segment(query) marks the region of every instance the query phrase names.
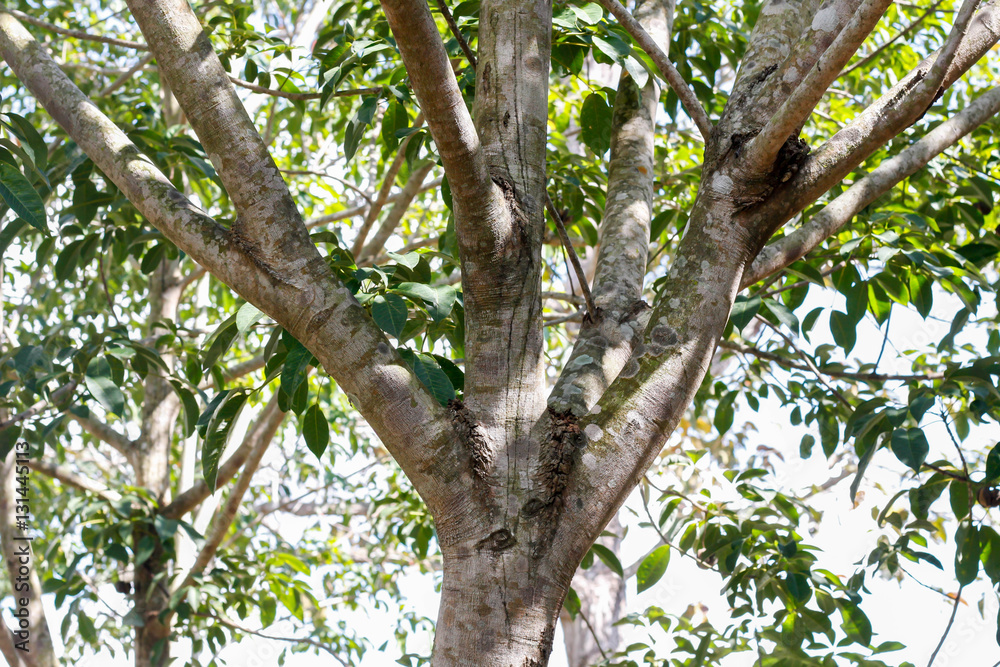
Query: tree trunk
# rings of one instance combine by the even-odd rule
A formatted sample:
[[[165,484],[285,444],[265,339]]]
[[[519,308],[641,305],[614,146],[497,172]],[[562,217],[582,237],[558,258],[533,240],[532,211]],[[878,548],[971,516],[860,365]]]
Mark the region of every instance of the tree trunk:
[[[542,573],[535,558],[520,544],[510,545],[511,537],[498,531],[489,536],[476,552],[463,557],[446,553],[444,560],[444,581],[432,662],[434,667],[542,667],[547,664],[552,649],[555,627],[571,577],[565,574],[555,578]]]

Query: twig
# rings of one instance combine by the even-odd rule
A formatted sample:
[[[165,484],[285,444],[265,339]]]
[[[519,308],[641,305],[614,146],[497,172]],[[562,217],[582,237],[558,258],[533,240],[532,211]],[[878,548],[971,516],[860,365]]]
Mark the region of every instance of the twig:
[[[787,368],[804,371],[819,372],[828,377],[871,382],[936,380],[945,378],[943,373],[914,374],[910,375],[900,374],[896,375],[885,374],[827,370],[800,364],[774,353],[750,346],[746,346],[726,340],[720,340],[719,347],[774,362]]]
[[[234,84],[257,93],[279,97],[295,101],[304,101],[321,98],[324,94],[323,92],[309,93],[302,93],[288,92],[264,87],[243,80],[233,76],[229,76],[230,81]],[[341,97],[380,94],[381,88],[360,88],[358,89],[348,89],[334,92],[331,97]]]
[[[98,93],[98,97],[106,97],[122,86],[154,59],[154,55],[150,53],[141,58],[133,67],[123,73],[114,81]]]
[[[477,60],[475,55],[468,43],[462,35],[458,26],[445,1],[446,0],[437,0],[437,5],[449,27],[450,30],[469,61],[473,68],[477,68]]]
[[[951,629],[957,614],[958,605],[961,603],[961,595],[965,585],[960,586],[956,595],[951,615],[944,632],[937,646],[931,656],[927,667],[932,667],[932,666],[948,635]]]
[[[96,35],[82,31],[63,28],[15,9],[5,9],[12,15],[25,22],[45,29],[55,33],[83,40],[96,42],[144,51],[148,51],[148,46],[144,43]]]
[[[556,209],[550,197],[546,191],[546,208],[556,224],[558,234],[565,250],[568,255],[581,287],[591,322],[597,322],[597,309],[584,271],[567,233],[562,215]]]
[[[785,340],[788,345],[798,354],[810,371],[814,373],[819,381],[847,407],[852,409],[853,407],[843,394],[828,382],[821,371],[815,366],[810,357],[797,347],[790,337],[785,334],[777,327],[759,315],[755,317],[774,331]]]
[[[906,35],[919,25],[942,4],[943,0],[937,0],[925,13],[911,23],[900,32],[856,63],[842,71],[839,76],[843,77],[858,68],[867,64],[877,57],[888,47]]]
[[[697,99],[693,92],[656,42],[622,4],[615,0],[599,0],[600,4],[617,18],[619,22],[638,44],[640,48],[648,54],[678,97],[686,113],[693,119],[705,142],[709,140],[714,127],[706,112]]]

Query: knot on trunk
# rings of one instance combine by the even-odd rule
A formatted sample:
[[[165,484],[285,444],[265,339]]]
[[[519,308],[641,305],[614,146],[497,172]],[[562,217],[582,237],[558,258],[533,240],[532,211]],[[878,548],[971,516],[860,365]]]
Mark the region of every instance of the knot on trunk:
[[[493,532],[485,538],[476,543],[476,550],[481,551],[486,550],[495,553],[499,553],[508,550],[517,544],[517,540],[508,528],[502,528]]]
[[[468,449],[471,459],[471,466],[475,475],[484,481],[488,479],[492,464],[492,454],[486,438],[480,425],[472,413],[461,400],[453,399],[447,404],[453,413],[452,423],[463,445]]]

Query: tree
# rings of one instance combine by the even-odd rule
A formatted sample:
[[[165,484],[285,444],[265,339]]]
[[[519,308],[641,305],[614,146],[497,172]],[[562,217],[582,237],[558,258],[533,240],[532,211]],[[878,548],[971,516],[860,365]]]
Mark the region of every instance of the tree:
[[[717,434],[729,432],[740,383],[705,380],[717,350],[781,367],[796,375],[781,401],[804,405],[829,457],[853,439],[858,485],[868,464],[883,446],[913,470],[910,525],[900,523],[901,541],[874,556],[886,568],[936,528],[927,521],[929,506],[949,485],[958,547],[956,577],[965,586],[983,567],[996,582],[995,531],[973,520],[972,500],[991,508],[1000,471],[994,455],[934,461],[920,424],[938,395],[959,436],[998,414],[996,329],[988,334],[987,355],[955,343],[970,322],[985,333],[996,319],[977,315],[983,294],[996,292],[995,181],[979,162],[998,146],[988,124],[1000,107],[994,63],[978,64],[1000,38],[997,3],[965,0],[942,20],[944,4],[904,11],[887,0],[774,1],[736,6],[642,0],[631,13],[614,0],[572,5],[491,0],[432,10],[421,0],[390,0],[360,6],[315,2],[281,38],[253,30],[250,5],[127,2],[145,42],[61,29],[66,10],[0,10],[0,52],[20,84],[42,108],[7,112],[0,194],[16,216],[0,236],[34,249],[40,278],[55,250],[44,202],[66,202],[55,281],[95,262],[105,282],[104,255],[141,260],[112,274],[144,321],[117,314],[107,284],[90,283],[90,298],[107,297],[99,326],[3,350],[18,412],[4,421],[5,440],[51,405],[125,458],[132,471],[132,498],[49,467],[51,476],[93,492],[128,525],[129,550],[108,548],[134,567],[136,665],[167,664],[172,629],[199,623],[216,642],[197,595],[285,412],[295,412],[307,443],[322,455],[336,401],[307,380],[311,366],[333,380],[398,464],[430,513],[444,571],[433,664],[542,665],[548,662],[555,625],[580,562],[597,557],[620,569],[611,550],[592,547],[685,417],[712,411]],[[798,658],[839,608],[848,639],[868,649],[872,633],[856,599],[864,580],[817,579],[795,533],[799,511],[774,499],[793,528],[746,520],[724,507],[687,522],[679,547],[720,570],[748,613],[764,615],[764,600],[780,600],[786,608],[763,638]],[[936,289],[955,293],[964,305],[947,337],[906,374],[878,373],[877,364],[850,368],[858,323],[868,315],[887,330],[893,303],[929,316]],[[361,150],[383,180],[348,248],[337,228],[309,233],[348,211],[302,219],[326,197],[315,179],[291,190],[270,151],[291,165],[340,132],[348,165],[337,177],[352,189],[377,180],[351,161]],[[233,458],[219,462],[242,407],[259,395],[217,362],[264,314],[274,322],[260,359],[242,368],[281,382]],[[101,48],[149,52],[105,89],[86,76],[75,84],[21,22]],[[247,302],[198,347],[183,338],[204,333],[180,307],[184,290],[205,270]],[[440,199],[429,197],[423,209],[443,226],[435,253],[383,253],[432,170],[443,170]],[[177,568],[181,516],[239,474],[188,569]],[[842,360],[827,348],[806,355],[792,336],[807,336],[824,309],[796,316],[812,286],[844,294],[846,307],[828,317]],[[563,251],[584,296],[559,295],[583,309],[546,322],[543,288],[562,278],[550,265]],[[68,404],[77,392],[111,416],[140,405],[136,439]],[[962,140],[971,156],[959,190],[927,165]],[[169,474],[182,440],[199,431],[203,482]],[[692,660],[747,646],[745,629],[704,636]],[[135,91],[106,103],[90,100],[112,95],[155,60],[156,98]],[[236,87],[273,95],[262,137]],[[585,63],[621,64],[616,90],[590,86]],[[290,43],[322,26],[301,76]],[[750,468],[737,480],[750,503],[766,506]],[[769,350],[741,338],[758,325],[777,334]],[[642,562],[637,576],[651,582],[664,563],[661,550]],[[399,176],[405,181],[376,235],[367,239]],[[29,434],[37,445],[66,432],[61,420]],[[596,248],[592,277],[577,258],[577,248]],[[570,347],[546,334],[546,324],[576,335]],[[425,555],[431,530],[426,519],[413,529]],[[217,285],[216,302],[235,309],[234,299]],[[361,147],[378,116],[377,145]],[[751,371],[742,382],[770,386]],[[672,120],[657,122],[661,102]],[[969,472],[985,459],[984,476]]]

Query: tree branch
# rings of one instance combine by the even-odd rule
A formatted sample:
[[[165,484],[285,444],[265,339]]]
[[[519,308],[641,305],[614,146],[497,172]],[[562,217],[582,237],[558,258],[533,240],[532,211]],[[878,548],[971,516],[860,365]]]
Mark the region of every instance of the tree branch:
[[[453,16],[448,7],[446,0],[437,0],[437,5],[457,42],[464,53],[467,59],[474,69],[477,67],[477,61],[475,56],[468,43],[463,36]]]
[[[766,201],[742,214],[750,228],[760,229],[765,238],[842,180],[874,151],[918,119],[925,111],[938,91],[946,89],[993,47],[1000,37],[1000,12],[997,0],[989,0],[970,22],[964,38],[957,42],[955,36],[963,32],[959,20],[949,37],[948,44],[955,45],[949,68],[945,66],[945,49],[939,50],[926,59],[891,89],[824,144],[808,156],[795,175],[774,191]],[[962,9],[967,13],[974,0],[968,0]]]
[[[236,482],[223,505],[216,510],[203,545],[190,569],[186,572],[172,592],[183,589],[190,585],[194,577],[203,572],[212,560],[236,517],[238,510],[265,453],[272,442],[274,433],[284,416],[277,408],[277,394],[270,399],[267,409],[259,421],[261,429],[255,428],[251,436],[244,441],[249,444],[245,462]],[[273,411],[270,416],[266,415],[268,408]]]
[[[611,131],[611,147],[606,205],[600,229],[600,245],[594,282],[594,295],[590,321],[584,324],[571,354],[549,398],[549,406],[560,412],[570,411],[579,416],[585,414],[606,389],[628,360],[642,327],[640,316],[646,308],[641,298],[647,263],[653,192],[655,123],[660,91],[655,81],[650,79],[641,90],[627,72],[622,72],[615,100]],[[636,18],[658,44],[669,45],[674,5],[672,0],[647,0],[636,5]]]
[[[130,457],[135,447],[135,443],[106,424],[97,420],[80,416],[72,412],[65,412],[66,416],[80,425],[82,429],[94,437],[106,443],[111,446],[126,457]]]
[[[93,161],[151,223],[188,255],[277,321],[317,356],[324,368],[352,398],[368,422],[432,508],[457,493],[450,471],[460,464],[449,413],[427,391],[347,289],[336,280],[302,228],[308,247],[299,249],[308,254],[278,269],[267,263],[260,253],[246,253],[247,243],[220,226],[175,189],[166,177],[68,80],[44,50],[10,14],[0,10],[0,51],[16,75]],[[285,240],[281,249],[291,252]],[[288,193],[282,181],[280,191]]]
[[[944,0],[938,0],[918,18],[913,21],[902,30],[863,58],[841,72],[838,78],[848,75],[853,71],[868,64],[878,57],[891,45],[911,32],[916,28],[942,4]]]
[[[904,179],[920,170],[936,156],[995,115],[1000,111],[1000,86],[979,96],[972,104],[895,156],[883,162],[869,174],[858,180],[797,230],[765,247],[747,270],[740,286],[744,288],[778,271],[806,255],[849,222],[861,210],[876,200]]]
[[[143,51],[148,50],[147,45],[143,43],[97,35],[82,31],[63,28],[15,9],[6,9],[10,14],[25,22],[55,33],[82,40],[108,44]]]
[[[658,45],[656,40],[649,35],[638,20],[631,15],[623,5],[616,0],[599,0],[600,4],[611,13],[634,39],[642,50],[647,53],[659,70],[663,78],[671,87],[677,95],[686,113],[692,118],[706,143],[710,138],[714,128],[712,122],[689,86]]]
[[[217,480],[217,487],[221,487],[228,483],[240,470],[254,451],[265,450],[274,437],[286,415],[278,406],[277,393],[268,402],[244,437],[240,445],[227,460],[220,465]],[[176,498],[162,509],[160,513],[167,518],[178,519],[198,506],[213,493],[204,480],[200,479],[190,488],[178,494]]]
[[[400,197],[388,214],[377,232],[370,242],[365,246],[358,257],[358,262],[365,262],[369,261],[384,248],[385,244],[395,231],[412,202],[423,186],[423,182],[435,165],[431,162],[419,167],[413,171],[400,193]]]
[[[374,200],[370,204],[368,212],[352,246],[352,254],[357,258],[361,252],[367,236],[370,230],[388,199],[397,176],[405,160],[406,149],[415,133],[411,133],[405,137],[398,147],[395,157],[387,170],[381,186]],[[412,128],[416,129],[421,127],[424,123],[424,117],[421,112],[415,119]]]
[[[502,197],[490,177],[477,132],[467,109],[435,22],[425,0],[383,0],[381,4],[399,49],[413,88],[440,156],[451,187],[459,236],[487,236],[487,244],[500,248],[512,229],[509,216],[497,216],[496,212],[502,209]]]
[[[234,76],[228,76],[229,81],[238,86],[254,92],[274,97],[278,97],[295,101],[305,101],[322,98],[324,94],[322,91],[313,93],[308,93],[290,92],[264,87],[245,81]],[[348,97],[353,96],[376,95],[381,93],[381,88],[359,88],[357,89],[348,89],[335,91],[330,97]]]
[[[109,502],[115,502],[121,499],[120,494],[104,485],[94,480],[78,475],[67,467],[36,459],[32,459],[27,463],[31,469],[59,481],[64,484],[95,495]]]
[[[838,35],[776,113],[753,139],[745,149],[744,158],[748,170],[753,173],[763,173],[769,170],[787,139],[797,132],[842,69],[873,30],[893,0],[865,0],[851,20]]]
[[[33,417],[45,410],[60,403],[65,396],[72,394],[78,385],[78,380],[71,380],[71,381],[52,392],[48,399],[42,400],[37,402],[27,409],[19,413],[12,416],[4,421],[0,422],[0,433],[8,428]]]

